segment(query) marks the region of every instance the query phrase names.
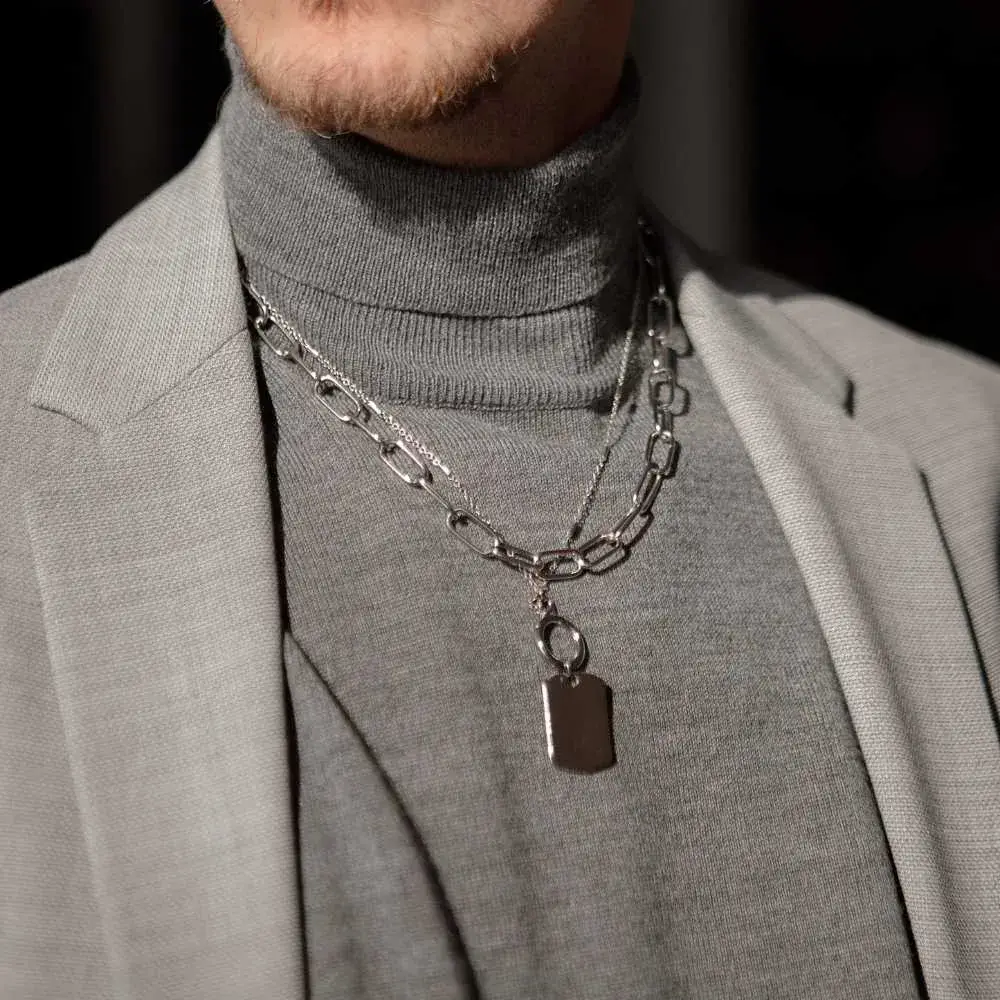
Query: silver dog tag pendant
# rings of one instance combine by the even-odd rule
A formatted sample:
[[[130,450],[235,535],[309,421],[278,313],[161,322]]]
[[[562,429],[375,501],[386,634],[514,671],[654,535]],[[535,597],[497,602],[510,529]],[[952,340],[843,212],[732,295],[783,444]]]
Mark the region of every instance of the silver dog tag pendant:
[[[612,766],[615,762],[612,722],[612,691],[600,678],[588,673],[582,672],[569,675],[562,673],[555,674],[543,683],[543,698],[549,758],[556,767],[579,773],[595,773]]]

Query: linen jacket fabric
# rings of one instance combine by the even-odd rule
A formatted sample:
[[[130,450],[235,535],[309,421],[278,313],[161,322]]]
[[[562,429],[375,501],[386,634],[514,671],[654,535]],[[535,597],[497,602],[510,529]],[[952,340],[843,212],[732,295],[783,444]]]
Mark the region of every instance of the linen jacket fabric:
[[[109,231],[88,256],[6,294],[0,301],[0,832],[0,995],[6,998],[300,998],[305,989],[277,571],[253,354],[222,188],[217,134],[188,169]],[[1000,518],[1000,368],[960,350],[907,333],[860,310],[704,253],[668,226],[668,249],[680,316],[755,466],[801,570],[832,656],[870,775],[931,1000],[1000,997],[1000,745],[991,692],[1000,681],[998,522]]]

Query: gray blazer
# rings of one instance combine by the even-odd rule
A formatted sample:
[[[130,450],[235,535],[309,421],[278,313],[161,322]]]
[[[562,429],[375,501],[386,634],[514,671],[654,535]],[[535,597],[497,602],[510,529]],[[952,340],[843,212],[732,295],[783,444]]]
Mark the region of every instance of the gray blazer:
[[[5,998],[301,998],[304,979],[282,667],[278,583],[252,351],[221,185],[218,140],[214,134],[192,166],[108,232],[87,257],[6,294],[0,301],[0,991]],[[756,468],[802,572],[833,658],[872,782],[932,1000],[1000,997],[1000,742],[989,686],[1000,684],[998,532],[1000,517],[1000,369],[960,350],[914,336],[853,307],[707,256],[671,230],[670,259],[682,320]]]

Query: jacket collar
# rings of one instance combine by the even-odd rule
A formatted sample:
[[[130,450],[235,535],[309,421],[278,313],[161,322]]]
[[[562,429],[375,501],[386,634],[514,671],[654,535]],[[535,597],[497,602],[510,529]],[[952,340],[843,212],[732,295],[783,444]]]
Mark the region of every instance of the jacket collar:
[[[30,399],[34,405],[60,412],[98,433],[125,423],[179,384],[236,333],[246,328],[246,314],[239,278],[238,263],[230,232],[222,183],[219,138],[214,132],[192,164],[161,190],[122,219],[103,236],[86,259],[81,278],[50,343],[31,390]]]

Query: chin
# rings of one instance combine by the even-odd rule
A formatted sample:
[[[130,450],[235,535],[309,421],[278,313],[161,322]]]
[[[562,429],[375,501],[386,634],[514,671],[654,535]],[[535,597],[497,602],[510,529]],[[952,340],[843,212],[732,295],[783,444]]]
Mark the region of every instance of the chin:
[[[246,63],[248,75],[267,102],[297,126],[323,132],[361,132],[377,129],[409,128],[459,115],[491,89],[500,86],[561,0],[285,0],[217,0],[217,5]]]

